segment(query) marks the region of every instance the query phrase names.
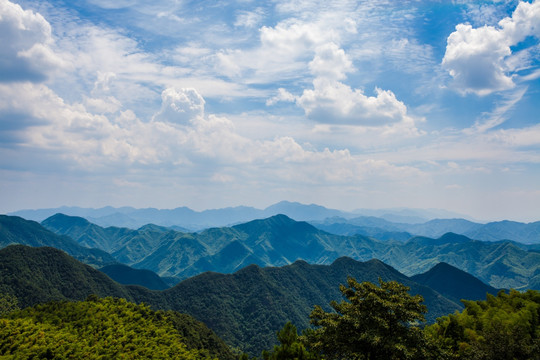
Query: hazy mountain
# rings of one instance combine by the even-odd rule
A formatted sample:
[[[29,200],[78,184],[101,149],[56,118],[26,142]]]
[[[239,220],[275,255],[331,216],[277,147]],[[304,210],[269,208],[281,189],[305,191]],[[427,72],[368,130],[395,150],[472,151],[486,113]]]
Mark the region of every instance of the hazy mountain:
[[[279,215],[229,227],[207,229],[199,233],[186,234],[156,226],[149,226],[136,230],[109,228],[104,229],[79,219],[56,215],[43,222],[52,228],[87,243],[91,241],[81,229],[88,229],[89,236],[96,236],[95,244],[103,244],[113,249],[112,253],[118,260],[136,268],[151,270],[161,276],[185,278],[207,271],[231,273],[249,264],[256,264],[260,266],[279,266],[289,264],[300,259],[316,264],[329,264],[340,256],[348,256],[361,261],[378,258],[408,275],[412,275],[427,271],[439,262],[446,262],[477,277],[495,288],[535,288],[531,282],[540,266],[540,252],[528,251],[528,246],[511,242],[489,242],[473,240],[463,235],[448,233],[438,238],[414,237],[405,242],[383,241],[361,235],[343,236],[327,233],[305,222],[297,222],[283,215]],[[376,218],[363,218],[369,222],[386,222]]]
[[[526,244],[540,244],[540,222],[528,223],[522,223],[509,221],[493,222],[485,224],[476,223],[463,219],[435,219],[422,223],[415,223],[415,224],[392,222],[382,218],[362,216],[348,219],[337,217],[325,219],[324,221],[312,221],[311,223],[317,227],[326,231],[344,235],[360,234],[368,236],[372,236],[372,234],[379,234],[379,238],[391,238],[387,233],[402,234],[408,233],[413,235],[437,238],[449,232],[465,235],[476,240],[490,241],[509,240],[519,242]]]
[[[458,303],[461,299],[472,300],[486,300],[486,293],[496,295],[499,290],[482,282],[482,281],[466,272],[446,263],[442,262],[436,265],[425,273],[415,275],[410,278],[414,281],[431,288],[447,298],[452,300]]]
[[[326,208],[322,206],[313,204],[308,205],[295,202],[282,201],[263,209],[243,206],[197,211],[184,207],[172,209],[159,209],[151,208],[137,209],[130,207],[115,208],[110,206],[97,209],[74,207],[63,207],[50,209],[30,210],[21,210],[9,214],[23,217],[30,220],[41,221],[57,213],[62,213],[67,215],[83,217],[95,224],[105,227],[114,226],[135,229],[150,223],[170,227],[175,226],[192,231],[197,231],[206,228],[228,226],[253,220],[270,217],[279,214],[284,214],[298,221],[321,221],[327,218],[335,217],[352,218],[362,215],[375,215],[390,221],[405,223],[420,223],[436,218],[459,217],[459,215],[441,210],[397,209],[373,210],[360,210],[349,212]]]
[[[82,246],[72,239],[66,236],[61,236],[46,229],[38,223],[14,216],[0,215],[0,248],[13,244],[21,244],[34,247],[47,246],[53,247],[61,249],[84,263],[101,266],[118,262],[111,255],[99,249],[92,249]]]
[[[463,233],[468,236],[479,240],[494,241],[506,239],[531,244],[540,244],[540,221],[525,224],[511,221],[501,221],[499,222],[492,222],[469,230]]]
[[[100,268],[99,270],[118,283],[126,285],[137,285],[145,287],[151,290],[164,290],[170,287],[157,275],[157,274],[149,270],[141,269],[135,269],[123,264],[113,264]]]

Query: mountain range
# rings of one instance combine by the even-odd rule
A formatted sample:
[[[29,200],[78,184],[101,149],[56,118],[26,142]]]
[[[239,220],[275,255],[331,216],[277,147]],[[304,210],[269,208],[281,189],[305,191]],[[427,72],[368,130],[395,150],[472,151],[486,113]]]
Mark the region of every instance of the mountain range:
[[[185,313],[204,323],[230,345],[254,355],[260,354],[260,350],[270,348],[275,342],[275,334],[287,321],[291,321],[300,329],[308,327],[309,315],[314,305],[320,305],[327,309],[330,300],[340,300],[339,284],[345,283],[348,275],[360,281],[396,280],[410,287],[413,294],[422,294],[429,311],[427,315],[428,321],[433,322],[435,318],[459,310],[461,305],[435,291],[421,282],[417,282],[378,260],[359,262],[347,257],[339,258],[329,265],[311,265],[302,260],[286,266],[261,268],[253,264],[232,274],[221,274],[209,272],[184,280],[174,287],[161,291],[152,291],[140,286],[120,285],[99,271],[74,259],[62,251],[48,247],[34,248],[22,245],[12,245],[0,250],[0,292],[14,295],[23,307],[55,300],[82,300],[92,294],[119,297],[137,303],[144,302],[156,310],[173,310]],[[464,275],[458,269],[449,266],[426,277],[431,278],[457,276],[464,287],[471,288],[467,283],[478,281],[472,277]],[[458,298],[460,288],[449,286],[445,290],[449,297]],[[486,287],[489,292],[494,290]]]
[[[74,207],[65,207],[35,210],[23,210],[11,213],[13,215],[40,222],[57,213],[82,217],[102,227],[116,227],[136,229],[148,224],[154,224],[171,228],[178,231],[187,232],[200,231],[207,228],[229,226],[282,214],[298,221],[308,221],[320,229],[339,235],[353,235],[357,234],[374,237],[380,240],[391,240],[405,241],[414,236],[440,237],[448,232],[465,235],[473,239],[488,241],[510,240],[527,244],[540,244],[540,222],[522,223],[509,220],[485,223],[475,222],[463,215],[438,209],[408,209],[404,208],[375,210],[371,209],[359,209],[349,212],[327,208],[314,204],[308,205],[292,202],[283,201],[261,210],[245,206],[199,211],[184,207],[172,209],[157,209],[153,208],[139,209],[128,207],[115,208],[109,206],[98,209]]]
[[[287,265],[301,259],[312,264],[329,264],[343,255],[362,261],[377,258],[409,276],[424,272],[440,262],[445,262],[469,273],[495,288],[537,288],[540,281],[540,253],[529,246],[509,241],[490,242],[473,240],[463,235],[448,233],[438,238],[415,236],[404,242],[391,240],[383,241],[361,235],[348,236],[331,234],[316,228],[307,222],[295,221],[284,215],[278,215],[265,219],[255,220],[230,227],[212,228],[196,233],[186,233],[152,225],[148,225],[136,230],[111,227],[103,228],[82,218],[57,214],[41,222],[43,226],[56,233],[69,236],[82,245],[96,247],[109,252],[120,262],[137,268],[151,270],[162,276],[184,279],[208,271],[232,273],[253,263],[262,267]]]
[[[327,208],[319,205],[313,204],[308,205],[295,202],[281,201],[264,209],[242,206],[200,211],[196,211],[186,207],[180,207],[173,209],[158,209],[152,208],[138,209],[130,207],[124,207],[116,208],[109,206],[97,209],[76,207],[66,207],[32,210],[21,210],[8,214],[40,222],[57,213],[62,213],[67,215],[83,217],[94,223],[105,227],[112,226],[136,229],[150,223],[170,227],[176,226],[179,231],[196,231],[212,227],[228,226],[257,219],[270,217],[279,214],[284,214],[298,221],[321,221],[330,217],[352,218],[360,216],[375,216],[391,221],[407,223],[423,223],[434,218],[464,217],[464,215],[436,209],[388,209],[380,210],[360,209],[349,212]]]

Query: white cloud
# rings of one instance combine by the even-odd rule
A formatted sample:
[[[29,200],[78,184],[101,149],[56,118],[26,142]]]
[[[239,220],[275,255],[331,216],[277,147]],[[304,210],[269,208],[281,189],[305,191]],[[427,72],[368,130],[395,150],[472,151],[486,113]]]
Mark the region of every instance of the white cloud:
[[[46,80],[49,74],[62,67],[64,63],[50,47],[53,43],[50,24],[38,13],[28,10],[24,10],[18,5],[6,0],[0,0],[0,44],[0,57],[1,61],[0,72],[0,82],[23,81],[31,81],[38,82]]]
[[[346,55],[344,50],[340,48],[334,43],[326,43],[316,48],[314,59],[309,63],[309,67],[313,75],[319,78],[324,78],[332,80],[342,80],[346,78],[346,73],[353,71],[353,66],[350,58]]]
[[[540,2],[536,1],[532,3],[520,2],[512,16],[505,18],[498,23],[498,27],[492,26],[486,26],[475,28],[468,24],[460,24],[456,26],[456,31],[448,36],[446,52],[442,62],[443,67],[448,71],[453,78],[456,89],[464,93],[475,93],[479,95],[486,95],[498,91],[508,90],[515,86],[514,77],[521,66],[521,62],[512,57],[511,46],[516,45],[528,36],[534,36],[539,37],[540,31]]]
[[[318,122],[370,126],[381,126],[403,122],[407,122],[412,123],[413,121],[407,114],[407,109],[405,105],[397,99],[391,91],[375,88],[376,96],[366,96],[361,90],[352,88],[340,82],[317,78],[313,81],[314,88],[306,90],[303,93],[297,100],[298,105],[302,107],[309,118]]]
[[[180,124],[184,125],[189,123],[190,120],[203,116],[205,102],[201,95],[194,89],[190,88],[186,89],[182,89],[178,91],[172,88],[168,88],[162,92],[162,105],[161,109],[153,118],[154,121],[162,121]]]

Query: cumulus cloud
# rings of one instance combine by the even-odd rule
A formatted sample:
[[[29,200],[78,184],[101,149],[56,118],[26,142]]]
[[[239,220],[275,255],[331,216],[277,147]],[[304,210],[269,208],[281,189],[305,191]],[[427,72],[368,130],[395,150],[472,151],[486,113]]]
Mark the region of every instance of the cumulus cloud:
[[[344,51],[334,43],[330,42],[317,46],[313,60],[309,64],[310,70],[314,77],[313,84],[313,89],[305,89],[301,95],[296,97],[284,89],[279,89],[278,94],[266,101],[269,106],[281,101],[293,101],[304,110],[307,117],[319,123],[328,124],[338,124],[377,127],[387,126],[401,123],[414,127],[414,119],[407,114],[407,108],[404,103],[398,100],[392,91],[375,88],[375,96],[367,96],[361,89],[354,89],[339,80],[345,80],[347,73],[354,71],[352,62]]]
[[[488,25],[478,28],[474,28],[469,24],[460,24],[456,26],[456,30],[448,37],[446,51],[442,64],[453,78],[456,89],[464,93],[474,93],[482,96],[498,91],[510,89],[515,86],[514,78],[517,70],[520,70],[522,61],[517,61],[511,47],[518,44],[529,36],[540,37],[540,2],[536,1],[532,3],[520,2],[511,17],[505,18],[499,22],[497,27]]]
[[[153,118],[154,121],[162,121],[180,124],[187,124],[191,120],[203,116],[205,102],[201,95],[193,88],[181,89],[177,91],[173,88],[168,88],[161,93],[162,103],[161,109]]]
[[[0,44],[0,81],[6,82],[21,81],[30,81],[39,82],[45,80],[51,72],[63,66],[63,62],[50,47],[53,42],[50,25],[41,15],[30,10],[23,10],[19,5],[6,0],[0,0]]]
[[[319,78],[313,81],[314,88],[305,90],[297,100],[298,105],[302,107],[309,118],[318,122],[355,125],[374,126],[380,126],[398,123],[404,121],[412,121],[407,115],[406,106],[396,98],[394,94],[388,90],[375,89],[376,96],[366,96],[360,89],[353,89],[347,85],[337,81],[329,81]]]

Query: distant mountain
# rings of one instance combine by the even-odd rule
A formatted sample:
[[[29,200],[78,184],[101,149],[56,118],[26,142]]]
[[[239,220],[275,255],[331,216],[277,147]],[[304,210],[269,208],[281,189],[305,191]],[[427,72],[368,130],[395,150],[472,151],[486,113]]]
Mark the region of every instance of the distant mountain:
[[[375,258],[379,259],[408,275],[412,275],[427,271],[439,262],[446,262],[477,277],[495,288],[513,288],[524,289],[536,286],[533,280],[540,268],[540,252],[529,251],[528,246],[507,241],[499,242],[489,242],[473,240],[463,235],[448,233],[438,238],[416,236],[407,241],[382,241],[362,235],[346,236],[334,235],[318,229],[308,223],[295,221],[284,215],[277,215],[266,219],[256,220],[230,227],[208,229],[201,232],[188,234],[153,226],[144,227],[139,230],[112,228],[103,228],[80,219],[73,219],[64,215],[56,215],[42,222],[51,229],[88,244],[107,246],[102,249],[109,249],[117,260],[138,269],[148,269],[162,276],[170,276],[183,279],[208,271],[232,273],[250,264],[262,266],[280,266],[290,264],[297,260],[303,260],[315,264],[329,264],[341,256],[349,256],[357,260],[366,261]],[[370,217],[367,221],[380,223],[386,221]]]
[[[282,201],[263,209],[243,206],[206,210],[198,212],[186,207],[181,207],[173,209],[156,209],[152,208],[138,209],[130,207],[115,208],[110,206],[97,209],[74,207],[65,207],[35,210],[21,210],[9,214],[40,222],[57,213],[85,218],[95,224],[105,227],[114,226],[135,229],[150,223],[170,227],[180,227],[182,231],[196,231],[212,227],[222,227],[247,222],[252,220],[266,218],[279,214],[283,214],[298,221],[322,221],[327,218],[340,217],[348,219],[363,215],[376,216],[392,222],[407,223],[423,223],[434,218],[459,217],[459,215],[441,210],[397,209],[371,210],[366,209],[349,212],[331,209],[315,204],[308,205],[295,202]]]
[[[164,290],[170,287],[159,277],[159,276],[150,270],[138,269],[134,269],[126,265],[120,264],[113,264],[100,268],[99,270],[118,283],[126,285],[137,285],[145,287],[151,290]]]
[[[383,218],[362,216],[353,218],[343,218],[337,217],[325,219],[324,221],[311,221],[313,225],[321,229],[338,234],[347,235],[360,234],[368,236],[378,235],[381,240],[383,237],[390,238],[387,233],[401,234],[409,234],[437,238],[449,232],[465,235],[476,240],[491,241],[509,240],[527,244],[540,244],[540,221],[526,224],[522,223],[509,221],[493,222],[485,224],[476,223],[463,219],[435,219],[422,223],[402,223],[389,221]]]
[[[540,244],[540,221],[526,224],[512,221],[501,221],[499,222],[493,222],[471,229],[463,233],[468,236],[480,240],[490,241],[505,240],[505,239],[512,240],[529,244]]]
[[[446,263],[442,262],[436,265],[425,273],[415,275],[411,276],[411,280],[431,288],[452,301],[458,302],[462,299],[471,300],[485,300],[488,293],[493,295],[497,294],[499,290],[484,283],[480,280],[466,272]]]
[[[102,250],[93,248],[89,248],[82,246],[72,239],[66,236],[61,236],[46,229],[38,223],[33,221],[29,221],[19,217],[13,216],[0,215],[0,248],[13,244],[20,244],[34,247],[47,246],[54,247],[65,251],[77,259],[85,263],[100,266],[115,263],[117,262],[114,257]]]

